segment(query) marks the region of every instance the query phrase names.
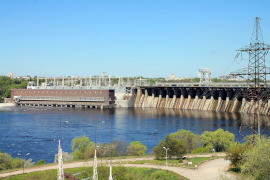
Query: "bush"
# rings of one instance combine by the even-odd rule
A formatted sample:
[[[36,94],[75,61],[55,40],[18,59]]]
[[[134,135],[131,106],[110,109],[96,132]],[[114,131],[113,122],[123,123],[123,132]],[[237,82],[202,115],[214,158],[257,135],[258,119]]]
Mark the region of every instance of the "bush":
[[[45,160],[44,159],[40,159],[36,164],[37,165],[41,165],[45,164]]]
[[[243,155],[244,152],[248,149],[249,145],[247,144],[246,144],[235,143],[231,145],[228,149],[226,154],[226,158],[228,158],[231,162],[233,166],[234,164],[234,167],[239,169],[240,171],[239,166],[244,156]]]
[[[142,156],[146,155],[146,150],[147,150],[146,146],[142,145],[143,144],[139,141],[133,141],[135,142],[130,142],[130,144],[128,148],[128,155],[131,156]]]
[[[24,164],[24,160],[20,158],[17,158],[13,160],[12,163],[12,168],[22,168]]]
[[[198,147],[196,148],[192,151],[191,152],[192,154],[203,153],[209,153],[210,151],[205,147]]]
[[[127,146],[125,142],[120,139],[116,139],[118,140],[114,140],[110,146],[109,149],[109,157],[110,155],[114,157],[117,156],[126,156],[128,154],[127,150]]]
[[[73,159],[72,155],[66,152],[62,152],[62,156],[63,162],[70,161],[74,160]],[[54,163],[58,163],[58,154],[55,154]]]
[[[270,138],[268,138],[262,137],[260,142],[258,141],[255,142],[254,146],[252,146],[243,153],[243,160],[241,166],[240,164],[241,171],[242,173],[247,175],[251,177],[251,179],[270,179],[270,170],[269,172],[270,166]]]
[[[12,163],[13,159],[10,155],[6,153],[1,153],[0,151],[0,170],[2,170],[11,169],[12,167]]]
[[[24,162],[24,167],[30,167],[34,166],[35,163],[31,161],[33,160],[31,158],[27,160]]]
[[[169,135],[172,136],[176,138],[178,140],[182,140],[186,142],[187,146],[187,152],[190,153],[194,148],[198,147],[199,141],[199,136],[196,135],[190,131],[184,130],[179,130],[176,132]]]
[[[207,131],[205,131],[201,136],[202,146],[207,148],[210,152],[213,149],[215,149],[216,152],[221,152],[225,151],[229,148],[232,143],[234,143],[234,135],[231,133],[222,129],[219,129],[213,132]]]

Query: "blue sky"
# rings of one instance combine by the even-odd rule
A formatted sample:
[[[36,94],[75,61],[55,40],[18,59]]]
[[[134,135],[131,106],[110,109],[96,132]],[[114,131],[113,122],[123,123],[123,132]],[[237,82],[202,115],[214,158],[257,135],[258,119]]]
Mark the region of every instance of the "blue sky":
[[[247,60],[239,61],[234,61],[236,50],[248,44],[250,40],[255,16],[262,17],[261,26],[265,43],[270,44],[270,0],[218,0],[214,1],[150,0],[46,0],[0,0],[0,59],[1,75],[7,75],[10,71],[18,75],[57,76],[63,76],[74,75],[83,76],[98,75],[104,72],[112,76],[136,76],[141,75],[147,77],[167,77],[172,73],[181,76],[196,77],[199,68],[210,68],[214,77],[227,74],[234,70],[247,66]],[[268,56],[266,65],[270,66],[270,60]]]

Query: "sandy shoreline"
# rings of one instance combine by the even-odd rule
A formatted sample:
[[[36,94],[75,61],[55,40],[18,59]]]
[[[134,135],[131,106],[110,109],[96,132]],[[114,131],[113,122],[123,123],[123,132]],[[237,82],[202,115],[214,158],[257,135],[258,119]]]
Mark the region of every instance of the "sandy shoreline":
[[[0,103],[0,107],[12,107],[16,105],[13,103]]]

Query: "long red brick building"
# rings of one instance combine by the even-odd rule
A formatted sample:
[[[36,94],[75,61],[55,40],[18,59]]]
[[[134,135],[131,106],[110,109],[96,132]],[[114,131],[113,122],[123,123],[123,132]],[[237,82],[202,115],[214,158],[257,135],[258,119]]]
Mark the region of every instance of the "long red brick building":
[[[37,106],[70,107],[75,107],[96,108],[109,108],[114,106],[115,102],[115,94],[114,90],[87,89],[12,89],[11,92],[11,100],[17,104],[15,105],[26,106]]]

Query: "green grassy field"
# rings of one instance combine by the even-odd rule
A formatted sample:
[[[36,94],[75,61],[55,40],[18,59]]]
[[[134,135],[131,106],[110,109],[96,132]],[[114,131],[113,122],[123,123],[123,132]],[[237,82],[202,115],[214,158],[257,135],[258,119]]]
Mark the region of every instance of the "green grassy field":
[[[185,180],[187,179],[173,172],[168,172],[161,170],[146,168],[134,168],[128,167],[130,168],[120,167],[113,167],[113,174],[114,180],[139,180],[137,179],[144,180]],[[44,171],[36,172],[20,175],[9,177],[3,179],[10,180],[56,180],[57,178],[57,170],[46,170],[48,171]],[[64,172],[69,174],[82,173],[74,177],[81,179],[89,177],[92,177],[93,170],[92,167],[81,167],[83,168],[64,169]],[[98,167],[98,174],[99,180],[107,180],[109,176],[109,167]]]
[[[145,164],[162,165],[166,165],[166,160],[139,160],[135,161],[128,161],[124,163],[131,164]],[[203,162],[209,160],[213,158],[211,157],[195,157],[197,158],[189,159],[188,158],[188,162],[192,162],[192,166],[198,165]],[[168,166],[186,166],[186,167],[189,165],[181,163],[180,164],[179,160],[173,159],[168,159]],[[118,163],[122,163],[124,162],[120,162]]]

